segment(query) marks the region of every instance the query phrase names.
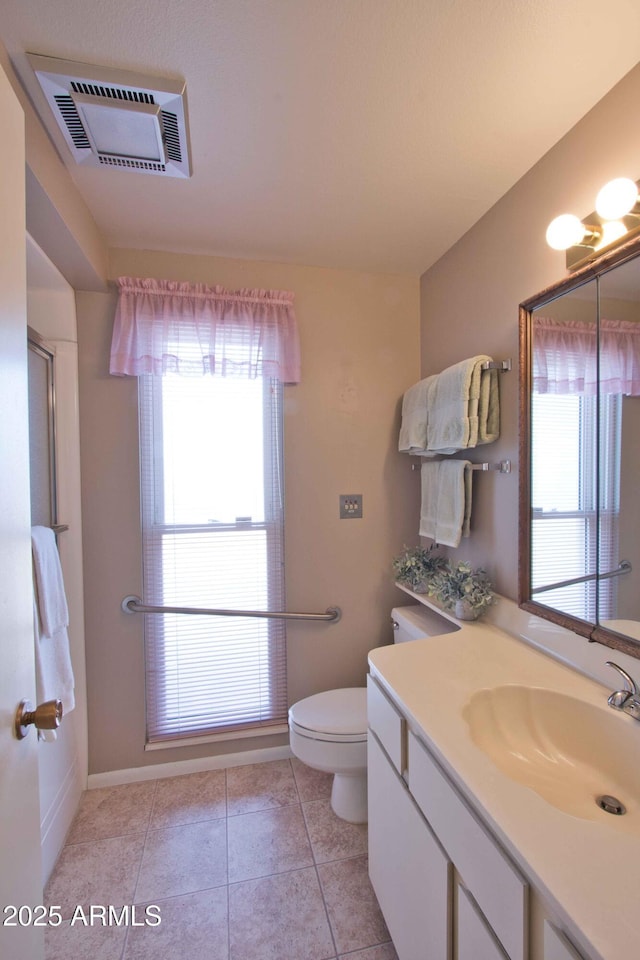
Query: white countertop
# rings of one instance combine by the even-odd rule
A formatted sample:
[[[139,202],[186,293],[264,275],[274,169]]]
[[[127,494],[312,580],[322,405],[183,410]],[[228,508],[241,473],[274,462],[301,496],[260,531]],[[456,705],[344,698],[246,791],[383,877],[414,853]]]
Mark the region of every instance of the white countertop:
[[[607,688],[493,625],[480,621],[461,625],[459,632],[375,649],[369,655],[371,669],[407,717],[412,730],[426,742],[453,781],[557,915],[587,960],[612,960],[640,956],[640,820],[637,833],[621,830],[606,821],[585,820],[560,811],[532,790],[503,774],[473,741],[463,714],[463,708],[475,691],[507,684],[523,684],[561,692],[610,711],[606,700],[616,681]],[[640,765],[640,723],[621,713],[614,713],[621,723],[637,726],[637,750],[628,763]]]

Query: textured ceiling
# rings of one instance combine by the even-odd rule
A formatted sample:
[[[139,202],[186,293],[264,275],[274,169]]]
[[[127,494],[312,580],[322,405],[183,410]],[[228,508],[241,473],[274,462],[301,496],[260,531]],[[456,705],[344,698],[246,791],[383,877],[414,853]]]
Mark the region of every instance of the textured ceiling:
[[[75,165],[59,133],[52,129],[52,138],[109,244],[420,275],[487,210],[637,62],[640,49],[640,2],[631,0],[411,0],[100,0],[0,0],[0,37],[40,115],[49,123],[48,108],[24,54],[29,52],[186,80],[194,176],[188,180],[166,179],[113,169],[85,169]]]

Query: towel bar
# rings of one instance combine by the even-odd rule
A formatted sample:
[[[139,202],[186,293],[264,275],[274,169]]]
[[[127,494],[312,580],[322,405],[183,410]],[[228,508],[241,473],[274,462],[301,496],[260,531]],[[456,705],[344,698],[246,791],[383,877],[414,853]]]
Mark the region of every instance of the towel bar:
[[[483,463],[472,463],[471,468],[474,471],[483,471],[481,472],[492,471],[507,474],[511,472],[511,460],[504,460],[499,462],[493,463],[481,462]]]
[[[489,472],[487,471],[498,472],[504,474],[511,474],[511,462],[509,459],[493,463],[485,462],[471,464],[472,471]],[[412,462],[411,467],[413,471],[419,470],[421,465]],[[434,457],[434,462],[439,462],[435,459]]]
[[[502,361],[485,361],[481,366],[481,370],[497,370],[502,372],[506,371],[507,372],[512,370],[512,360],[510,358]]]
[[[342,613],[340,607],[330,607],[322,614],[273,611],[238,610],[198,608],[170,606],[156,606],[143,604],[139,597],[131,595],[124,598],[120,607],[127,614],[143,613],[160,614],[171,613],[195,615],[208,615],[234,617],[247,617],[275,619],[338,622],[341,618]]]

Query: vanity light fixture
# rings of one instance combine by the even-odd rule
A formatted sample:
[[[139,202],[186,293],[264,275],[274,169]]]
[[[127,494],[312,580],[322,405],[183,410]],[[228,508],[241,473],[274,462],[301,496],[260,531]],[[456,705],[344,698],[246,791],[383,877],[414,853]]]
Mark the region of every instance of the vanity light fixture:
[[[568,271],[574,271],[606,250],[629,238],[640,230],[640,199],[639,184],[628,178],[616,178],[605,185],[598,193],[595,212],[581,220],[573,214],[563,214],[557,217],[549,224],[546,234],[547,243],[555,250],[566,250],[566,263]]]

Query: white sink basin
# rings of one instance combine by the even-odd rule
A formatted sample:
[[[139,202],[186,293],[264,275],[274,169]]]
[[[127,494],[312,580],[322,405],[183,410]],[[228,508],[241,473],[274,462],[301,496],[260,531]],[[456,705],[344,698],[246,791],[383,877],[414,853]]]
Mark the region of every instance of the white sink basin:
[[[493,762],[509,778],[532,789],[550,804],[573,816],[598,822],[640,836],[640,723],[616,712],[604,702],[602,708],[552,690],[521,685],[506,685],[477,691],[462,710],[473,741]],[[621,816],[605,812],[595,802],[600,795],[610,795],[621,800],[628,812]]]

